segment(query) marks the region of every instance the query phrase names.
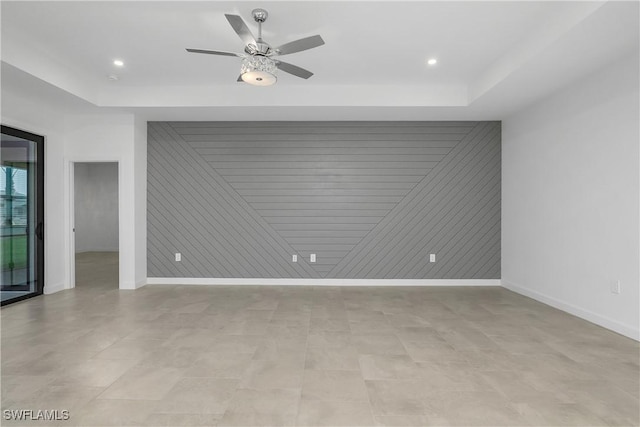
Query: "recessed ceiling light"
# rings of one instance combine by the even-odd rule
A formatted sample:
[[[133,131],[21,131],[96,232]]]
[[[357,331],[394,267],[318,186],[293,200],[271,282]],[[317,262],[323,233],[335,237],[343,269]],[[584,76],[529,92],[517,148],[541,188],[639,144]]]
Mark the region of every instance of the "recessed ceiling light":
[[[432,58],[427,61],[428,66],[429,65],[435,65],[437,63],[437,59],[433,58]]]
[[[116,66],[120,67],[124,66],[124,62],[121,60],[117,59],[113,61],[113,64]]]

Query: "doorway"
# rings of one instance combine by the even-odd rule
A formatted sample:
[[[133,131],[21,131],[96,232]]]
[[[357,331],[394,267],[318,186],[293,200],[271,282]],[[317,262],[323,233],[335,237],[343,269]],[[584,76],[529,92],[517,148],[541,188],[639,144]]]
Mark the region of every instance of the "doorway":
[[[44,286],[44,137],[2,125],[1,130],[0,155],[1,164],[0,189],[1,254],[0,261],[1,266],[0,287],[1,305],[7,304],[42,294]]]
[[[118,162],[74,162],[74,194],[73,199],[75,263],[75,288],[109,290],[118,289],[119,283],[119,201]]]

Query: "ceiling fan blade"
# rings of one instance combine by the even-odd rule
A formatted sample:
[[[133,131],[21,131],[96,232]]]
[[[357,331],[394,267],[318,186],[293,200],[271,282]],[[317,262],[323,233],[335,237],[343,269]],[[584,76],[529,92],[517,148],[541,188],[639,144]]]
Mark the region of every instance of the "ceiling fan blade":
[[[187,48],[186,50],[189,52],[193,53],[210,54],[215,55],[230,56],[241,57],[242,55],[237,53],[222,51],[205,50],[199,49],[193,49]]]
[[[244,21],[241,17],[237,15],[225,14],[225,16],[232,27],[242,40],[247,45],[251,44],[256,45],[257,43],[255,38],[252,34],[250,30]]]
[[[307,70],[297,66],[284,62],[280,61],[276,61],[276,66],[281,70],[288,73],[301,78],[306,79],[310,78],[314,74]]]
[[[315,35],[287,43],[280,46],[275,49],[278,55],[285,55],[306,50],[314,48],[326,44],[320,35]]]

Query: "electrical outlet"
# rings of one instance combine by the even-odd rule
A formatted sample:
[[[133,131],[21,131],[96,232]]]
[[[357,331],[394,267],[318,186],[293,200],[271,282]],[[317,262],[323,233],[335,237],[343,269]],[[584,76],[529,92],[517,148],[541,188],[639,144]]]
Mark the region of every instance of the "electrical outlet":
[[[316,261],[316,254],[310,254],[310,261],[311,263],[315,263]]]
[[[616,280],[611,286],[611,292],[615,294],[621,294],[621,284],[620,280]]]
[[[295,254],[293,254],[292,257],[292,261],[293,263],[297,263],[298,259],[297,255]]]
[[[175,253],[175,261],[177,262],[181,262],[181,253]]]
[[[436,254],[430,254],[430,255],[429,259],[431,263],[437,262],[436,261]]]

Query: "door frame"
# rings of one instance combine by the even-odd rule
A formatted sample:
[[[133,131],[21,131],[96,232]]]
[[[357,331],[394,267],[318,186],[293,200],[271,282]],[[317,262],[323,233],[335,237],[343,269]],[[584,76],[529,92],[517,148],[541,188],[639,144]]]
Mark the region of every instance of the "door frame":
[[[123,200],[123,180],[122,163],[120,158],[77,157],[65,159],[65,175],[68,183],[67,188],[68,203],[66,204],[67,216],[68,221],[66,226],[67,230],[67,254],[68,258],[66,276],[68,279],[65,289],[70,289],[75,288],[76,284],[75,270],[76,266],[75,259],[75,165],[78,163],[116,163],[118,170],[118,256],[119,260],[118,267],[118,288],[122,290],[124,281],[123,272],[123,225],[122,227],[124,205]]]
[[[36,204],[35,217],[36,230],[39,224],[41,224],[41,239],[36,238],[36,253],[36,263],[35,267],[36,281],[36,288],[34,292],[7,300],[0,302],[2,306],[19,301],[44,294],[45,282],[45,231],[46,227],[45,216],[45,188],[44,184],[45,180],[45,136],[36,134],[13,127],[5,125],[0,125],[0,132],[26,140],[34,142],[36,147],[36,182],[35,202]]]

